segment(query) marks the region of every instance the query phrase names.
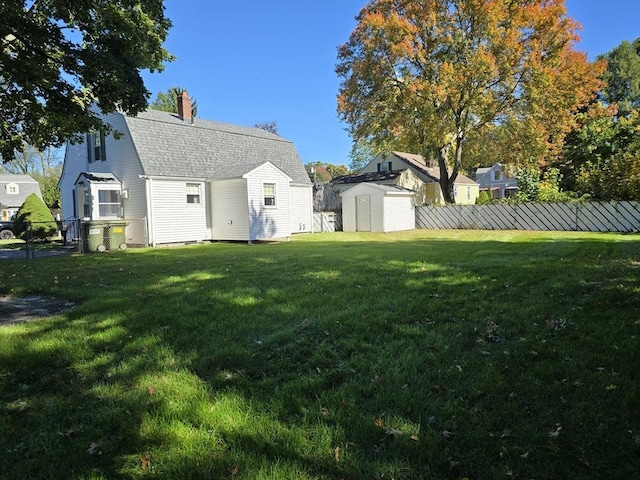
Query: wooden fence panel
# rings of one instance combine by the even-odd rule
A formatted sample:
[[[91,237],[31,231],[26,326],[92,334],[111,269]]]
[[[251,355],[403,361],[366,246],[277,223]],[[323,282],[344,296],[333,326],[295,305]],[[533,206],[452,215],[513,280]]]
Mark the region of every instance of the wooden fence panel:
[[[632,201],[619,202],[546,203],[535,203],[480,205],[425,206],[416,208],[416,227],[427,229],[463,229],[508,230],[571,231],[616,232],[640,232],[640,202]]]

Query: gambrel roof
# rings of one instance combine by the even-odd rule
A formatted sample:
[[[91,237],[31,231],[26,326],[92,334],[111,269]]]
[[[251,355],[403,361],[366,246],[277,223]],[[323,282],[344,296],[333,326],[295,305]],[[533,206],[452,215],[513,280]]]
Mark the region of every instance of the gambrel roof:
[[[152,110],[146,110],[135,117],[125,116],[125,120],[139,156],[144,175],[155,176],[202,178],[212,179],[229,177],[231,173],[245,172],[268,161],[292,178],[293,183],[309,185],[311,182],[293,143],[277,135],[256,127],[245,127],[195,118],[193,122],[181,119],[177,114]]]

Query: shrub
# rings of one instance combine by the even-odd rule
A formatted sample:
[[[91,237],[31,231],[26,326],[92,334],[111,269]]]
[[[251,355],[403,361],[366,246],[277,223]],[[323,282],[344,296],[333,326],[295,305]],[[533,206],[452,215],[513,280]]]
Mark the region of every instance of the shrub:
[[[490,194],[487,190],[482,190],[484,191],[481,191],[476,201],[477,205],[483,205],[491,203],[493,200],[492,196]]]
[[[57,231],[57,225],[50,211],[42,199],[32,192],[25,200],[23,204],[18,211],[14,224],[14,234],[22,239],[27,239],[28,229],[31,224],[31,231],[32,239],[39,240],[44,240],[51,236],[55,235]]]

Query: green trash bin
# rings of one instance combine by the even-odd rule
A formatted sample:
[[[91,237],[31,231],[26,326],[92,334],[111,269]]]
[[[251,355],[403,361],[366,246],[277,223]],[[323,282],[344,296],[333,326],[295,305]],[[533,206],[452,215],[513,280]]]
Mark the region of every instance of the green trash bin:
[[[123,250],[127,248],[125,236],[125,229],[128,223],[124,222],[108,222],[105,226],[105,237],[108,239],[107,244],[107,249],[112,250],[119,249]]]
[[[105,222],[87,221],[82,224],[82,239],[83,251],[88,252],[104,252],[107,248],[105,242]]]

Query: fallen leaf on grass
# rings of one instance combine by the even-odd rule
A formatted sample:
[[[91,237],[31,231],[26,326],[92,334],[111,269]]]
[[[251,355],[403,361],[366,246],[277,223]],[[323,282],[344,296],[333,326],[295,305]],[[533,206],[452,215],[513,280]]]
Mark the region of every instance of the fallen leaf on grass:
[[[384,420],[380,418],[374,418],[373,422],[376,427],[380,428],[384,428]]]
[[[89,455],[93,455],[97,453],[99,456],[102,452],[97,449],[100,447],[100,444],[96,442],[92,442],[87,450],[87,452]]]
[[[150,385],[147,386],[147,391],[149,394],[150,395],[154,395],[156,392],[156,390],[154,386]]]
[[[417,435],[412,435],[411,434],[410,439],[414,441],[419,442],[420,439],[419,438]]]
[[[239,467],[238,465],[234,465],[234,466],[229,467],[229,471],[232,476],[234,476],[238,474],[239,472]]]
[[[141,465],[142,470],[147,470],[150,466],[150,458],[149,456],[145,454],[140,457]]]
[[[558,437],[560,432],[562,429],[562,425],[558,424],[556,424],[556,429],[552,431],[549,432],[548,435],[551,438],[556,438]]]
[[[455,433],[447,430],[443,430],[441,433],[442,438],[446,440],[446,439],[450,439],[454,437],[455,435]]]
[[[340,449],[337,445],[334,449],[334,457],[337,463],[340,459]]]

